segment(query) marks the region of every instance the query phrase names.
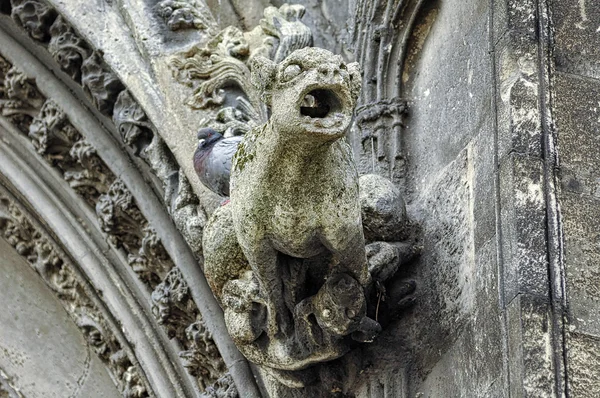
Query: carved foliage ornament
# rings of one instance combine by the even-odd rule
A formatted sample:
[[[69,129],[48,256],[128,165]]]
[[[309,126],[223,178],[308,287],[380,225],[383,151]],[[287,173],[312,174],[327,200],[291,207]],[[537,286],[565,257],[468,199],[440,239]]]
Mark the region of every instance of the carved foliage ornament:
[[[123,396],[138,397],[148,397],[147,381],[142,378],[139,370],[122,344],[112,332],[101,312],[87,294],[88,289],[85,284],[77,275],[73,266],[57,247],[20,207],[16,204],[8,193],[0,191],[0,232],[2,236],[21,256],[25,258],[50,288],[54,291],[66,310],[86,337],[88,342],[113,375]]]
[[[213,109],[215,113],[202,123],[227,136],[242,134],[267,120],[266,109],[260,100],[260,92],[250,85],[250,62],[253,57],[259,55],[280,61],[293,51],[308,46],[312,43],[311,30],[300,21],[305,11],[303,6],[285,4],[279,8],[267,7],[259,26],[246,34],[236,27],[227,27],[210,40],[205,47],[195,47],[173,59],[172,63],[174,76],[179,82],[193,88],[193,93],[186,104],[194,109]]]
[[[217,28],[217,23],[204,0],[163,0],[157,6],[158,15],[162,17],[169,28],[174,31],[185,29],[193,28],[206,31],[209,35],[213,35]]]
[[[169,271],[176,269],[153,229],[140,212],[130,192],[123,182],[117,179],[91,146],[73,126],[64,112],[53,100],[47,100],[38,92],[34,81],[0,57],[0,108],[2,115],[10,119],[31,141],[37,152],[47,161],[62,172],[63,177],[76,192],[96,210],[100,226],[115,246],[124,249],[130,266],[151,289],[169,279]],[[186,331],[192,325],[196,325],[201,319],[194,302],[186,295],[186,304],[177,312],[177,300],[163,301],[163,314],[156,314],[167,329],[168,334],[179,341],[182,348],[182,361],[187,364],[191,374],[198,378],[199,385],[203,388],[215,382],[226,371],[218,350],[209,336],[205,338],[210,349],[196,349],[197,343]],[[39,273],[47,279],[52,280],[55,292],[63,298],[73,298],[76,293],[63,271],[52,271],[61,264],[48,244],[31,245],[32,238],[26,230],[16,229],[11,223],[9,241],[34,264]],[[90,315],[76,321],[100,356],[104,355],[106,361],[115,361],[122,387],[131,396],[144,396],[146,390],[138,387],[139,378],[126,357],[112,355],[110,345],[102,338],[101,325]],[[124,91],[120,97],[119,125],[129,134],[130,142],[136,144],[142,134],[152,134],[152,126],[135,101]],[[172,304],[175,308],[170,311],[164,308]],[[186,209],[187,205],[183,202],[181,209]],[[148,153],[161,153],[151,149]],[[135,129],[147,129],[140,132]],[[185,201],[194,200],[188,197]]]

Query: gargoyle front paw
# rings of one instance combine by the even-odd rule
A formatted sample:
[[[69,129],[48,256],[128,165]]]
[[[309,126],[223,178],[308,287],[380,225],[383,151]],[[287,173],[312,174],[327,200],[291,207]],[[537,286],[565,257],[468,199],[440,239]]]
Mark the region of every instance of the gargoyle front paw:
[[[268,320],[267,329],[268,335],[272,338],[280,338],[284,336],[289,336],[293,328],[291,320],[287,308],[284,306],[286,305],[280,306],[273,304],[267,306]]]

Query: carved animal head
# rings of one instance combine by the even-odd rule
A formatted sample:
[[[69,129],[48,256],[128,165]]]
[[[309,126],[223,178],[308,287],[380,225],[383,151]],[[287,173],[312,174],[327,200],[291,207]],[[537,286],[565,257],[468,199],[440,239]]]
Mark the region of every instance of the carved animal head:
[[[366,303],[362,288],[357,281],[345,274],[340,274],[330,278],[319,291],[316,298],[315,313],[318,324],[325,330],[334,335],[343,336],[351,333],[357,330],[366,313]]]
[[[361,78],[358,63],[345,64],[341,57],[323,49],[308,47],[293,52],[284,60],[279,65],[261,56],[253,57],[251,65],[253,83],[262,94],[262,99],[271,109],[271,122],[280,133],[308,133],[312,136],[328,139],[336,139],[342,137],[350,124],[354,107],[360,90]]]

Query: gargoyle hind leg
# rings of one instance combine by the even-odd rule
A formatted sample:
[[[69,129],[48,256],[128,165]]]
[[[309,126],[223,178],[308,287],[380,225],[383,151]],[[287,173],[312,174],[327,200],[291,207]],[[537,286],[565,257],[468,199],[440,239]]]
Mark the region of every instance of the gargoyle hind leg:
[[[265,238],[258,242],[254,242],[251,250],[246,250],[245,255],[256,278],[259,284],[260,290],[267,307],[267,329],[269,337],[274,338],[281,332],[287,336],[291,330],[291,326],[290,315],[285,303],[283,292],[283,283],[278,262],[278,253]]]

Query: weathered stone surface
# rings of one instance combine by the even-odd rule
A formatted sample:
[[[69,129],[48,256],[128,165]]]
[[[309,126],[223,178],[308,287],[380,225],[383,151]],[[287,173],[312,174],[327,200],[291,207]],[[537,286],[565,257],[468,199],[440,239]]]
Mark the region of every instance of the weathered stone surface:
[[[510,396],[521,396],[544,397],[556,396],[555,369],[553,355],[553,345],[551,311],[549,304],[542,299],[527,294],[523,294],[516,297],[511,303],[507,304],[508,342],[508,358],[510,369],[509,390]]]
[[[392,241],[397,241],[402,239],[406,234],[407,225],[406,210],[404,200],[399,191],[392,182],[380,176],[371,174],[360,177],[359,182],[360,201],[363,225],[363,229],[365,233],[365,238],[369,241],[377,240]]]
[[[561,196],[561,204],[563,220],[565,263],[567,282],[567,294],[569,301],[570,322],[577,332],[586,333],[600,337],[600,238],[598,234],[600,217],[600,200],[594,198],[584,197],[574,194],[566,193]]]
[[[71,394],[96,398],[121,396],[103,365],[96,355],[89,352],[93,349],[83,337],[78,328],[52,293],[31,268],[4,239],[0,238],[0,261],[2,269],[0,276],[0,298],[7,308],[0,315],[0,367],[18,388],[24,397],[31,398],[54,397],[61,398]],[[0,387],[0,397],[4,393]],[[6,398],[14,398],[11,394]]]
[[[265,366],[288,371],[300,370],[311,364],[335,359],[348,351],[341,339],[351,334],[357,341],[370,341],[377,332],[380,325],[367,317],[364,291],[369,281],[359,207],[358,180],[348,147],[341,139],[349,125],[351,113],[358,93],[358,69],[356,65],[345,65],[340,57],[320,49],[303,49],[294,52],[278,65],[264,58],[256,58],[253,67],[254,82],[271,108],[270,121],[246,134],[233,160],[231,191],[231,216],[236,238],[234,246],[207,250],[213,243],[205,240],[205,273],[222,301],[229,330],[242,352],[253,361]],[[231,262],[223,259],[241,250],[246,260],[228,276],[229,280],[220,292],[224,268],[231,268]],[[303,375],[296,381],[280,372],[280,377],[287,384],[304,384]],[[205,237],[214,236],[211,229],[223,223],[214,217]],[[265,349],[255,342],[263,331],[269,348]],[[331,257],[335,258],[330,270],[319,264]],[[313,286],[308,285],[309,278],[326,283]],[[229,209],[215,213],[226,217]]]
[[[382,259],[390,259],[392,273],[382,266],[372,277],[391,274],[417,279],[416,306],[397,319],[393,290],[405,291],[416,283],[387,284],[372,293],[378,306],[367,314],[387,326],[374,345],[356,347],[348,354],[356,375],[338,373],[349,364],[338,362],[318,375],[328,388],[366,398],[393,396],[562,396],[562,377],[570,380],[570,395],[593,396],[599,387],[587,373],[597,368],[598,307],[597,232],[600,165],[597,141],[598,97],[598,7],[588,0],[422,1],[301,0],[307,10],[301,25],[297,20],[300,8],[276,8],[264,13],[268,0],[109,1],[73,6],[72,1],[14,0],[0,4],[2,31],[21,30],[15,37],[58,74],[85,104],[104,113],[93,112],[133,159],[132,168],[146,162],[161,182],[151,181],[196,257],[202,259],[202,231],[210,213],[222,216],[230,210],[196,180],[190,159],[197,143],[195,133],[206,125],[226,135],[241,135],[264,123],[268,116],[248,78],[252,59],[259,53],[279,62],[290,48],[305,45],[311,28],[314,43],[344,55],[344,59],[360,58],[364,69],[364,100],[354,120],[357,127],[348,134],[362,173],[377,173],[393,181],[392,197],[406,199],[408,218],[423,224],[423,238],[415,244],[424,254],[413,266],[395,264],[400,254],[415,259],[413,247],[394,238],[417,231],[417,222],[400,227],[402,216],[392,222],[397,229],[382,228],[366,249],[369,268]],[[3,118],[30,136],[40,155],[48,159],[88,204],[96,205],[117,177],[104,178],[96,160],[107,157],[106,146],[69,136],[65,119],[42,108],[45,100],[30,95],[31,80],[17,69],[3,70],[0,105]],[[177,294],[179,285],[165,276],[172,264],[164,260],[157,235],[139,226],[129,227],[126,210],[117,226],[103,225],[132,245],[121,244],[137,273],[159,268],[149,288],[157,287],[158,314],[168,333],[184,343],[183,359],[193,374],[208,373],[212,382],[221,375],[200,363],[207,329],[178,312],[189,300]],[[227,263],[210,283],[219,292],[234,274],[239,283],[227,287],[228,304],[246,312],[261,290],[240,247],[236,247],[220,259]],[[252,319],[228,315],[233,334],[245,340],[260,339],[267,316],[260,308]],[[168,70],[173,55],[194,44],[199,50],[185,60],[191,90],[174,84]],[[234,228],[209,223],[204,250],[238,241]],[[225,377],[204,395],[236,395]],[[275,396],[318,396],[310,389],[291,390],[279,384]],[[125,368],[126,394],[135,395],[138,375]],[[336,302],[335,283],[311,295]],[[220,65],[219,79],[205,76],[220,57],[237,59]],[[309,299],[304,312],[324,315],[328,309]],[[192,112],[182,104],[198,88],[197,109]],[[322,317],[313,323],[334,332],[337,326]],[[569,305],[569,334],[563,330],[563,306]],[[85,63],[83,79],[90,101],[80,94],[81,67]],[[407,17],[418,3],[422,8],[414,16],[414,30]],[[241,66],[235,78],[227,77],[228,67]],[[222,37],[212,41],[214,32],[231,26]],[[382,221],[391,213],[384,209],[376,215]],[[347,39],[355,40],[353,53],[348,51]],[[296,36],[287,34],[292,26],[300,27]],[[190,291],[201,284],[187,280]],[[230,213],[220,221],[233,223]],[[350,281],[347,291],[359,290]],[[366,225],[375,221],[362,214]],[[135,200],[143,207],[146,197]]]
[[[587,77],[600,78],[600,39],[598,33],[598,22],[600,18],[600,10],[593,1],[577,0],[550,1],[555,31],[555,43],[554,52],[556,63],[556,68],[560,71],[568,72]]]
[[[556,97],[556,108],[555,112],[557,135],[561,163],[560,174],[561,190],[579,194],[600,198],[600,147],[598,143],[598,121],[600,117],[600,81],[584,77],[561,73],[556,74],[554,89]]]
[[[569,393],[575,397],[591,398],[597,396],[598,391],[600,391],[600,381],[597,376],[600,371],[600,340],[596,337],[578,333],[570,333],[568,340],[568,346],[567,355],[569,376]]]
[[[505,159],[500,170],[500,182],[501,220],[503,238],[502,247],[504,262],[504,282],[505,300],[509,303],[518,293],[525,293],[543,296],[547,295],[548,283],[548,271],[546,237],[546,206],[545,202],[542,163],[537,159],[515,154]]]

